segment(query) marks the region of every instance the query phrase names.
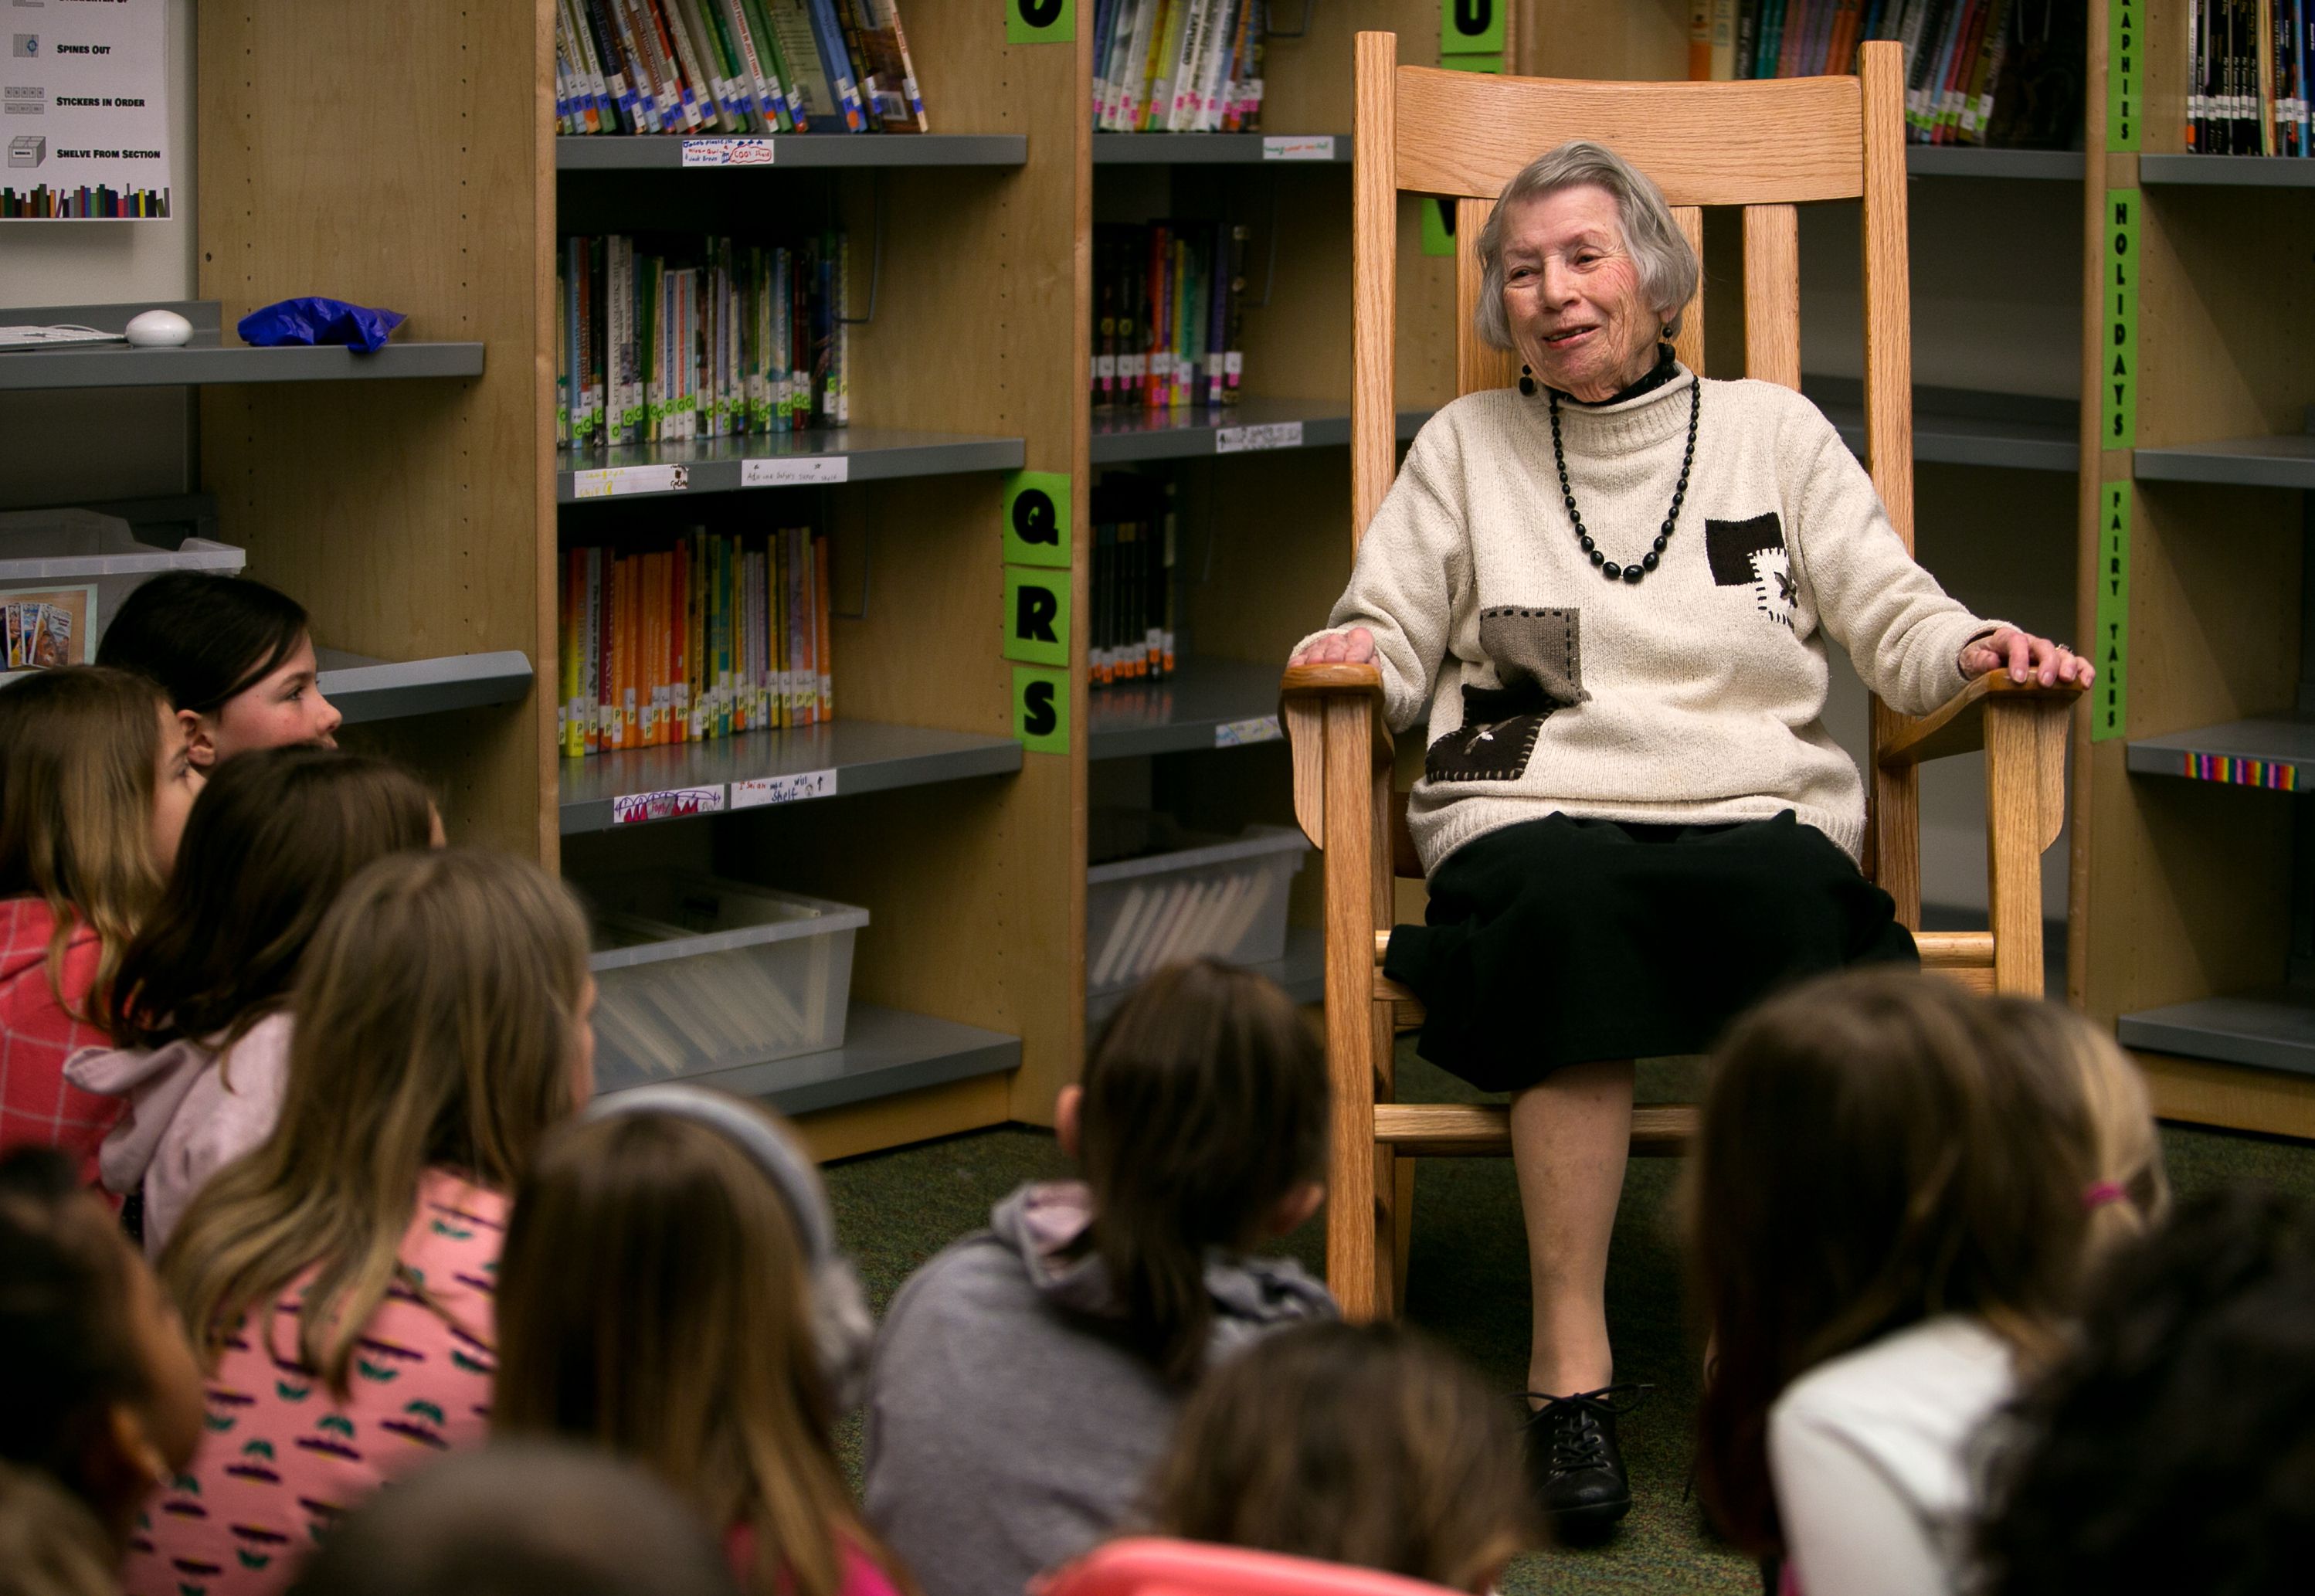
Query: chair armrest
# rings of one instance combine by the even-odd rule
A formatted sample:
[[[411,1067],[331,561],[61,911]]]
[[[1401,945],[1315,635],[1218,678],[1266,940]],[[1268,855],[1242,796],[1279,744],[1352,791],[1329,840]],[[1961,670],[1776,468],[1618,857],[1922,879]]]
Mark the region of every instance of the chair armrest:
[[[1365,703],[1370,759],[1376,767],[1388,766],[1394,756],[1394,741],[1385,716],[1379,669],[1371,662],[1289,665],[1282,679],[1281,723],[1290,744],[1296,817],[1299,824],[1315,846],[1324,847],[1326,740],[1324,732],[1331,707]]]
[[[1894,770],[1979,749],[1985,745],[1985,714],[1995,708],[2027,708],[2039,704],[2062,705],[2067,711],[2088,689],[2073,683],[2044,687],[2036,682],[2017,683],[2001,670],[1975,677],[1950,699],[1929,714],[1908,720],[1895,736],[1880,749],[1877,759],[1882,768]]]

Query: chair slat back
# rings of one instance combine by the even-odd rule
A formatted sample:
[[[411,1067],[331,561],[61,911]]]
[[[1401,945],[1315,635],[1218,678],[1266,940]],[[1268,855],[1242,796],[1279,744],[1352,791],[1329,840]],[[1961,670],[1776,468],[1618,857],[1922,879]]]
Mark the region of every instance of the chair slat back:
[[[1901,47],[1883,40],[1860,47],[1857,76],[1705,83],[1604,83],[1495,76],[1398,65],[1394,34],[1361,32],[1354,53],[1353,549],[1396,475],[1395,350],[1397,194],[1406,191],[1456,200],[1457,388],[1462,395],[1516,381],[1518,357],[1482,344],[1471,326],[1482,286],[1476,242],[1503,185],[1536,155],[1574,137],[1596,139],[1628,159],[1656,182],[1700,256],[1704,207],[1743,208],[1746,376],[1799,388],[1797,204],[1848,200],[1862,200],[1867,460],[1874,482],[1907,549],[1913,546],[1910,339]],[[1918,925],[1917,795],[1911,768],[1882,772],[1876,750],[1898,720],[1876,703],[1868,802],[1867,873],[1896,899],[1901,920]],[[1674,343],[1679,358],[1699,374],[1705,370],[1701,287]]]

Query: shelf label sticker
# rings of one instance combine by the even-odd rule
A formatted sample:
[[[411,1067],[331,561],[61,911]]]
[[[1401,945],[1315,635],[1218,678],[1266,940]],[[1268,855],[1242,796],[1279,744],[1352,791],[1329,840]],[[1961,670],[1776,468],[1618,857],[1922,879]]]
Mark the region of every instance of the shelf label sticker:
[[[1046,568],[1007,566],[1005,572],[1005,642],[1002,653],[1006,659],[1042,665],[1066,666],[1069,663],[1071,580],[1069,572]]]
[[[1263,142],[1263,157],[1264,161],[1308,161],[1332,162],[1335,157],[1334,135],[1305,135],[1301,136],[1264,136]]]
[[[2091,660],[2098,675],[2093,687],[2091,740],[2101,741],[2125,736],[2127,729],[2130,521],[2133,485],[2125,480],[2101,483],[2097,560],[2096,634]]]
[[[757,487],[819,483],[842,483],[848,481],[848,455],[785,457],[742,460],[741,465],[741,487]]]
[[[2139,150],[2144,66],[2142,44],[2145,0],[2108,0],[2109,34],[2107,80],[2107,149],[2112,153]]]
[[[1067,755],[1070,749],[1070,680],[1067,671],[1017,665],[1013,669],[1013,734],[1027,751]]]
[[[1284,736],[1278,715],[1271,714],[1245,720],[1218,723],[1214,730],[1213,746],[1217,749],[1238,747],[1281,740]]]
[[[734,811],[768,805],[832,797],[838,794],[838,772],[831,768],[784,776],[774,776],[734,781],[730,786],[729,807]]]
[[[2134,189],[2113,189],[2107,191],[2107,222],[2104,249],[2105,306],[2102,319],[2102,447],[2108,449],[2134,448],[2136,382],[2139,359],[2137,344],[2141,191]]]
[[[1067,473],[1019,471],[1007,478],[1004,493],[1003,561],[1007,564],[1067,568],[1072,561],[1071,480]]]
[[[682,168],[714,167],[769,166],[775,163],[776,146],[773,137],[725,137],[684,138],[679,154],[679,164]]]
[[[1075,0],[1007,0],[1006,41],[1011,44],[1047,44],[1074,42]]]
[[[573,479],[573,499],[583,500],[617,496],[685,492],[688,485],[688,467],[682,465],[640,465],[576,471]]]
[[[615,796],[612,801],[612,822],[614,826],[723,812],[726,805],[726,788],[719,785],[685,787]]]
[[[1299,448],[1303,440],[1303,422],[1297,421],[1217,430],[1213,451],[1218,455]]]
[[[1505,48],[1503,10],[1506,0],[1441,0],[1440,49],[1441,55],[1501,55]]]

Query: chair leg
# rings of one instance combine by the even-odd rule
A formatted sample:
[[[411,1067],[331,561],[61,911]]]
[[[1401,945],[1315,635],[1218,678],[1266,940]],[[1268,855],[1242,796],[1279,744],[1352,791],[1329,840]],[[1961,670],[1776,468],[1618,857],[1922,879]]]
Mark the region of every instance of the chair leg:
[[[1385,1148],[1384,1157],[1392,1166],[1387,1187],[1391,1192],[1393,1315],[1403,1316],[1406,1307],[1411,1245],[1416,1163],[1413,1157],[1397,1155],[1395,1149]]]

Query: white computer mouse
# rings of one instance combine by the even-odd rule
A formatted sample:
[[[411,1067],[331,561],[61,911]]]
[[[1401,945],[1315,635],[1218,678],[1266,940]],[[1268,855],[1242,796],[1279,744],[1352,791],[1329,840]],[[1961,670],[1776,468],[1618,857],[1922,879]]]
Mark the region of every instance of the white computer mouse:
[[[171,310],[156,308],[138,314],[126,324],[125,335],[130,344],[137,346],[182,346],[190,341],[193,327],[186,317]]]

